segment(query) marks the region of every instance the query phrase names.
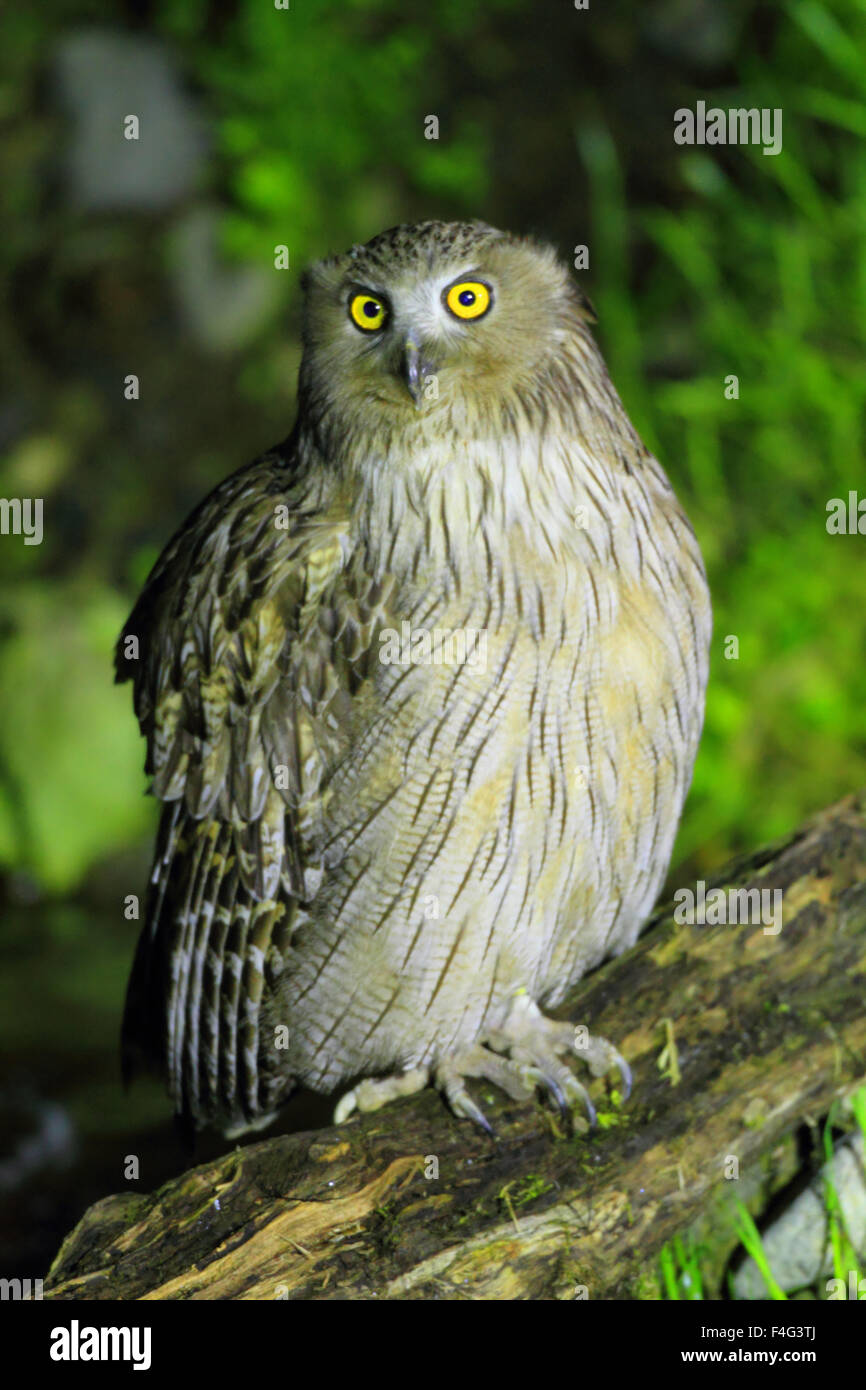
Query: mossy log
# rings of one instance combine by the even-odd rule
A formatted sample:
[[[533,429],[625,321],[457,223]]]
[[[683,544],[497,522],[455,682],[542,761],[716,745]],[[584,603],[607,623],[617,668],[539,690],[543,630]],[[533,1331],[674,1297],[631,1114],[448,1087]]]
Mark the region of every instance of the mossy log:
[[[620,1107],[610,1079],[591,1083],[600,1124],[567,1133],[559,1117],[538,1104],[512,1102],[483,1083],[479,1089],[497,1133],[496,1141],[451,1115],[431,1090],[335,1128],[261,1140],[189,1171],[151,1195],[117,1195],[93,1205],[63,1244],[44,1285],[46,1299],[430,1299],[623,1298],[656,1296],[653,1269],[663,1243],[740,1198],[755,1205],[788,1180],[797,1163],[794,1135],[866,1076],[866,797],[863,792],[817,815],[786,840],[729,867],[712,885],[782,891],[783,925],[777,935],[753,925],[677,925],[671,907],[657,914],[633,950],[583,981],[559,1013],[615,1041],[635,1071],[635,1093]],[[717,1274],[737,1242],[731,1226],[731,1234],[711,1252]]]

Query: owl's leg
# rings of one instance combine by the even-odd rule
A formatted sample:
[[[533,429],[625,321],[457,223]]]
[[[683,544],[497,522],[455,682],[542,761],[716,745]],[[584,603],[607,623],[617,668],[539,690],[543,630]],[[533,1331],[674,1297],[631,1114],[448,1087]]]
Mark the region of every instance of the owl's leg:
[[[428,1083],[430,1076],[428,1068],[418,1068],[389,1076],[380,1080],[365,1079],[341,1098],[334,1110],[334,1124],[340,1124],[356,1111],[363,1113],[375,1111],[397,1098],[413,1094],[423,1089]]]

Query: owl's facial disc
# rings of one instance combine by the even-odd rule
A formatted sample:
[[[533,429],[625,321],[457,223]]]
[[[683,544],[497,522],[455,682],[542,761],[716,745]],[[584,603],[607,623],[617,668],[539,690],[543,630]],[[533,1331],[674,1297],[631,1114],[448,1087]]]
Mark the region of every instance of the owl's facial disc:
[[[377,341],[382,347],[386,371],[404,385],[417,410],[421,408],[425,382],[433,373],[436,354],[432,342],[432,325],[406,305],[395,315],[389,297],[377,290],[352,285],[348,297],[348,316],[352,324],[371,341],[371,349]],[[455,290],[463,292],[463,301],[455,300],[456,308],[451,310],[455,317],[471,317],[470,306],[483,286],[458,285]],[[442,297],[444,303],[446,290]]]
[[[403,294],[398,291],[394,298],[377,289],[356,284],[349,285],[347,300],[347,316],[354,328],[369,339],[372,354],[392,377],[396,377],[407,390],[416,408],[422,408],[427,383],[464,343],[467,332],[471,334],[474,321],[484,318],[493,307],[495,300],[493,287],[476,269],[462,273],[444,285],[427,283]],[[381,344],[381,355],[373,350]]]
[[[423,432],[435,428],[443,413],[449,428],[472,429],[514,391],[531,390],[540,370],[557,361],[563,344],[571,340],[581,312],[568,272],[551,249],[525,239],[509,237],[481,224],[430,224],[395,229],[348,253],[316,264],[305,278],[304,356],[300,385],[327,405],[340,425],[375,433],[382,425],[391,426],[382,411],[408,425],[415,416]]]

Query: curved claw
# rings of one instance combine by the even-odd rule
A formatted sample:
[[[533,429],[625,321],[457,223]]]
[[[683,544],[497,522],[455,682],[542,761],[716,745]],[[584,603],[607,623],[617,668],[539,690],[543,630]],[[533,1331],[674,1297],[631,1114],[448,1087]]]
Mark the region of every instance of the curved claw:
[[[554,1062],[544,1066],[534,1063],[525,1063],[521,1069],[521,1076],[543,1086],[552,1094],[558,1105],[564,1119],[570,1119],[573,1106],[579,1104],[584,1108],[591,1128],[595,1127],[597,1120],[596,1110],[586,1089],[578,1079],[566,1068],[555,1067]]]
[[[623,1099],[627,1101],[632,1091],[633,1077],[631,1069],[628,1063],[621,1055],[617,1054],[616,1063],[622,1079],[623,1085]]]
[[[496,1139],[496,1134],[484,1113],[471,1097],[460,1081],[449,1081],[445,1087],[445,1094],[453,1112],[459,1117],[468,1118],[483,1129],[490,1138]]]
[[[573,1094],[575,1098],[583,1104],[590,1129],[595,1129],[597,1122],[597,1112],[585,1087],[575,1078],[570,1078],[571,1084],[569,1089]]]
[[[352,1089],[345,1094],[336,1105],[333,1115],[333,1123],[337,1125],[342,1123],[352,1115],[358,1107],[356,1089]]]
[[[624,1092],[624,1101],[630,1096],[633,1082],[632,1072],[630,1066],[615,1047],[605,1039],[591,1035],[583,1045],[572,1044],[573,1052],[587,1062],[593,1076],[600,1077],[615,1066],[619,1072]]]
[[[563,1119],[568,1119],[570,1111],[563,1088],[552,1073],[535,1065],[526,1065],[521,1070],[521,1076],[535,1085],[541,1086],[549,1092],[555,1101]]]
[[[597,1127],[597,1112],[588,1094],[584,1091],[584,1103],[586,1111],[586,1116],[590,1129],[593,1130]]]

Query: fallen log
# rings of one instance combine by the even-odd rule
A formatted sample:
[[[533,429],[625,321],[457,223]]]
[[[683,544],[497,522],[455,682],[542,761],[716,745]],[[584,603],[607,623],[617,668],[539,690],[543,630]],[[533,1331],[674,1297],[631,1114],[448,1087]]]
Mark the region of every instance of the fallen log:
[[[495,1141],[453,1116],[430,1090],[339,1126],[255,1142],[188,1171],[151,1195],[116,1195],[94,1204],[64,1242],[44,1283],[45,1299],[617,1299],[658,1297],[654,1268],[662,1245],[687,1227],[706,1240],[707,1267],[717,1282],[738,1239],[723,1218],[737,1196],[754,1209],[787,1182],[798,1165],[796,1136],[866,1077],[866,791],[818,814],[785,840],[728,867],[712,887],[781,892],[781,931],[763,923],[688,925],[670,905],[656,915],[633,950],[585,979],[557,1013],[615,1041],[635,1072],[635,1093],[621,1106],[611,1078],[591,1083],[600,1121],[592,1133],[578,1120],[573,1133],[540,1104],[513,1102],[482,1083],[478,1090],[498,1135]]]

